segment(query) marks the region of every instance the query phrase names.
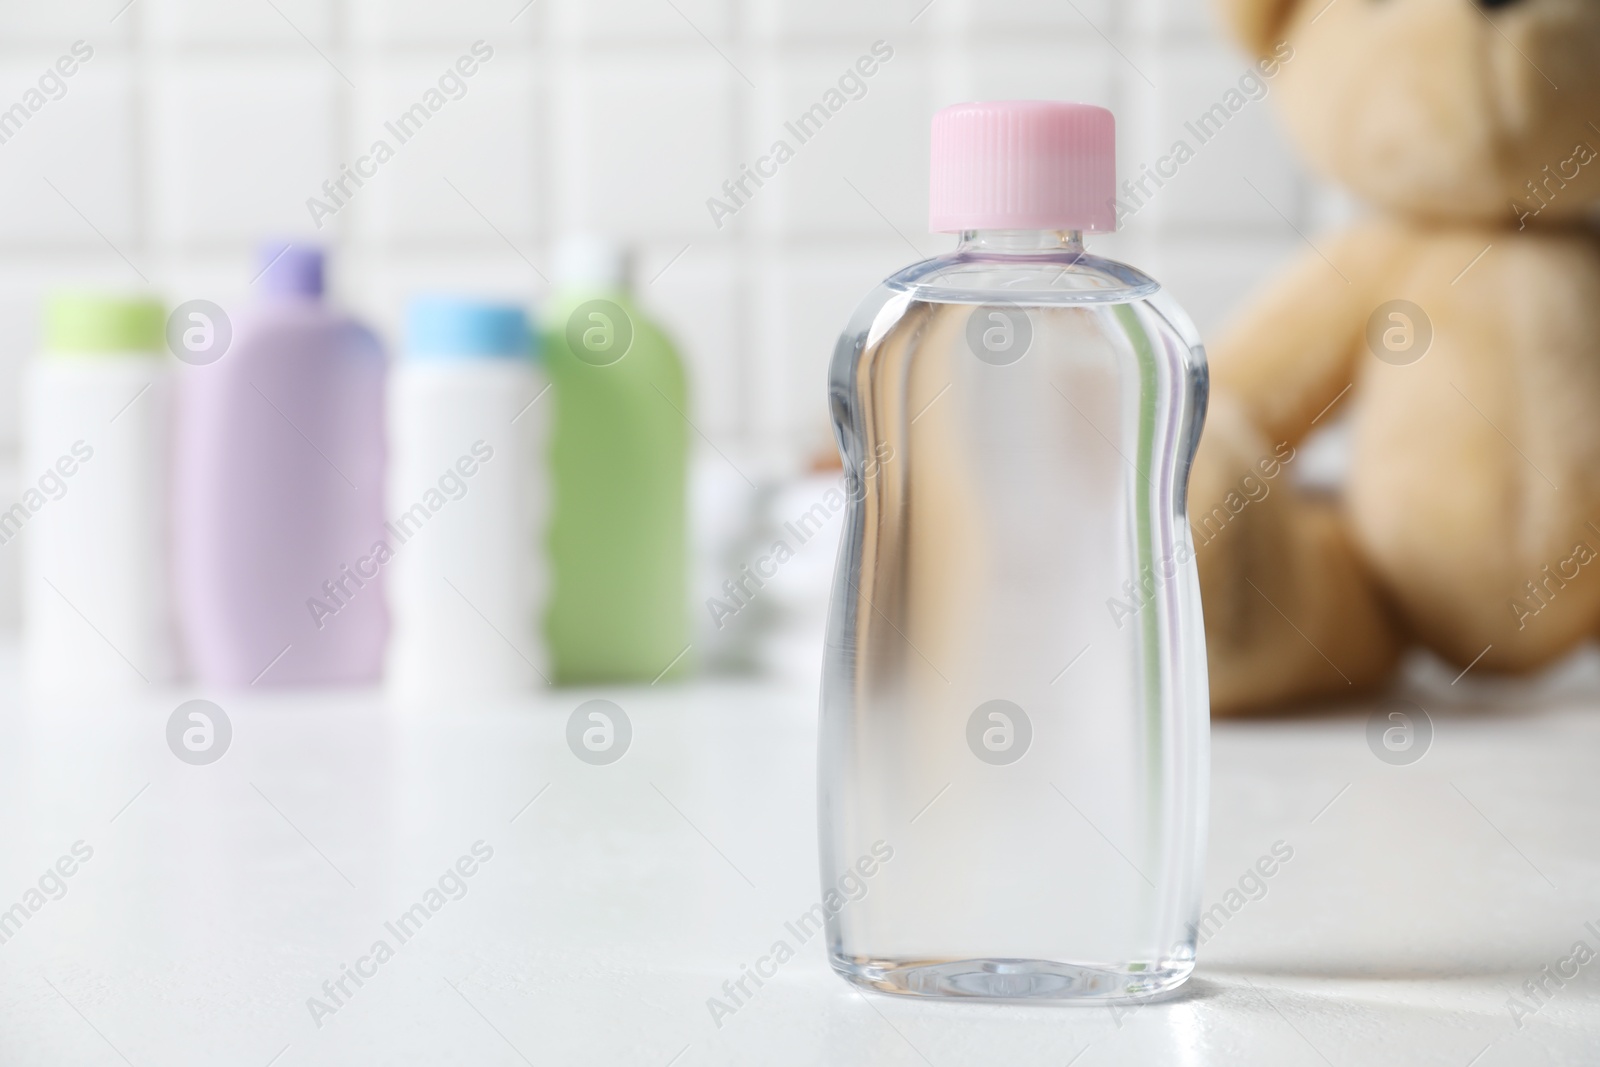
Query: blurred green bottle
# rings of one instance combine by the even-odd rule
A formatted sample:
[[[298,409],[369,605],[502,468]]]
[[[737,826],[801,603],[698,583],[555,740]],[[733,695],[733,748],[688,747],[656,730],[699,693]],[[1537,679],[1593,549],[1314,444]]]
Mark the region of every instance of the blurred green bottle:
[[[565,241],[557,256],[557,291],[545,319],[547,364],[555,410],[550,452],[552,507],[549,541],[552,592],[545,621],[549,650],[557,684],[642,681],[681,676],[689,667],[687,504],[688,414],[684,368],[667,335],[641,313],[627,290],[625,260],[618,249],[594,238]]]

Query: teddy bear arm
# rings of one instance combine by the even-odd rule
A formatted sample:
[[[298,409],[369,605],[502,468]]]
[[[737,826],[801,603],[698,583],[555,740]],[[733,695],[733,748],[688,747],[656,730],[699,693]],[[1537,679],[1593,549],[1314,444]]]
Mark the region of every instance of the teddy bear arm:
[[[1397,245],[1391,232],[1365,227],[1308,251],[1239,316],[1209,352],[1213,381],[1237,396],[1254,424],[1274,442],[1297,443],[1347,397],[1354,380],[1371,303],[1372,281],[1390,274]]]

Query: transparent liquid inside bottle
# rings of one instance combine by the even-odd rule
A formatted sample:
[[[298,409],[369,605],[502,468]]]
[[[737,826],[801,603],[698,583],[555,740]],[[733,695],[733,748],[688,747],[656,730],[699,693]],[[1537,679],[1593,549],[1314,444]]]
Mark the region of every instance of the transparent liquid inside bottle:
[[[867,297],[839,342],[830,373],[830,399],[851,493],[833,592],[822,687],[819,780],[823,890],[838,893],[827,924],[833,966],[849,980],[887,992],[932,996],[1118,998],[1154,996],[1183,983],[1193,966],[1208,792],[1208,698],[1199,592],[1185,510],[1185,487],[1204,412],[1207,382],[1203,350],[1185,314],[1138,270],[1087,254],[1077,232],[967,232],[956,252],[909,267]]]

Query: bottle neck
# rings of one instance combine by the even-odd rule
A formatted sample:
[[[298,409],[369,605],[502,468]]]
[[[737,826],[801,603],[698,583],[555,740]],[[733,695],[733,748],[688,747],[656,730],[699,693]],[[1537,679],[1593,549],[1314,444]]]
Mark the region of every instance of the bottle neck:
[[[960,232],[957,252],[982,252],[1015,255],[1040,254],[1085,253],[1082,230],[968,230]]]

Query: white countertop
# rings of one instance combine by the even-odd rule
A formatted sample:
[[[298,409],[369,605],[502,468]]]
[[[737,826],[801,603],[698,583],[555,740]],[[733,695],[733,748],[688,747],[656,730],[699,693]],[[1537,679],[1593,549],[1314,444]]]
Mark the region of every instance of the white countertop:
[[[8,656],[0,690],[0,910],[13,906],[79,841],[93,856],[45,885],[52,892],[0,949],[0,1064],[188,1065],[616,1063],[684,1067],[706,1064],[1176,1064],[1491,1065],[1600,1063],[1600,957],[1516,1021],[1506,1001],[1546,965],[1559,966],[1580,939],[1599,953],[1600,843],[1600,669],[1588,658],[1537,687],[1435,678],[1423,697],[1436,731],[1427,756],[1407,767],[1383,764],[1366,745],[1367,708],[1216,726],[1207,905],[1220,900],[1280,840],[1294,855],[1206,943],[1185,996],[1139,1009],[914,1001],[861,994],[829,971],[817,938],[718,1028],[706,1005],[819,897],[814,822],[815,687],[718,683],[599,692],[550,691],[520,705],[396,712],[377,694],[144,692],[70,708],[37,708],[19,696]],[[628,754],[607,767],[581,763],[564,742],[568,714],[595,695],[624,706],[635,730]],[[181,763],[166,745],[167,718],[188,697],[216,699],[234,726],[229,751],[210,766]],[[403,943],[386,929],[480,841],[494,853]],[[319,1023],[306,1004],[382,938],[394,952]]]

